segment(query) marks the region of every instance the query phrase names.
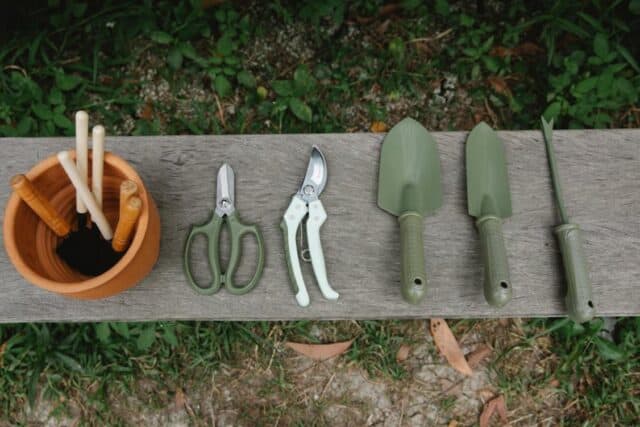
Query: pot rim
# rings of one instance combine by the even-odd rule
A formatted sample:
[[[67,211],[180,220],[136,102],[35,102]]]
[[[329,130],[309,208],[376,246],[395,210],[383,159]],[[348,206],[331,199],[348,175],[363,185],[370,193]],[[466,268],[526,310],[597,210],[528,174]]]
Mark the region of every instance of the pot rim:
[[[22,276],[30,282],[44,289],[61,294],[73,294],[97,288],[106,285],[120,274],[123,270],[129,266],[141,247],[149,225],[149,204],[148,195],[145,186],[141,185],[138,196],[143,199],[143,210],[138,220],[136,231],[129,247],[121,259],[111,268],[103,274],[80,281],[72,282],[60,282],[49,279],[36,272],[26,263],[18,250],[16,242],[15,223],[16,212],[20,203],[24,203],[15,192],[10,195],[5,211],[3,232],[6,251],[11,261]],[[136,171],[122,158],[108,151],[104,155],[104,162],[118,170],[128,178],[141,184],[142,181]],[[29,179],[34,180],[52,167],[59,166],[57,156],[53,155],[36,164],[26,175]],[[71,150],[72,157],[76,156],[75,151]]]

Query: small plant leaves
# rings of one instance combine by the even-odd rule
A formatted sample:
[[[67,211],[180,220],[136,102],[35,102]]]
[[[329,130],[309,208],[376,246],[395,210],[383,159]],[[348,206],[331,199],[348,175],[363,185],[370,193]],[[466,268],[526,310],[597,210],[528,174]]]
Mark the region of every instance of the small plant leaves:
[[[290,98],[289,103],[289,107],[295,116],[301,120],[311,124],[312,121],[312,111],[310,107],[298,98]]]
[[[291,82],[287,80],[277,80],[273,81],[271,85],[274,91],[277,95],[285,97],[293,95],[293,88]]]
[[[123,337],[125,338],[129,338],[130,336],[129,328],[127,323],[125,322],[114,322],[110,324],[111,329],[112,329],[117,333]]]
[[[167,55],[167,63],[172,69],[177,70],[182,67],[183,59],[183,55],[180,48],[176,47],[172,47],[174,48],[170,49]]]
[[[37,103],[39,104],[34,104],[30,107],[34,113],[36,117],[42,120],[51,120],[53,116],[51,109],[47,106],[43,104]]]
[[[237,79],[240,84],[248,88],[255,88],[256,86],[256,80],[254,76],[249,72],[245,70],[241,70],[243,71],[238,72],[236,76]]]
[[[53,121],[56,126],[63,129],[67,129],[69,130],[74,129],[74,124],[64,115],[60,113],[57,113],[53,115]]]
[[[165,32],[161,31],[155,31],[150,34],[150,38],[155,42],[161,44],[169,44],[173,41],[173,37],[169,34]]]
[[[598,349],[598,353],[605,359],[613,361],[620,361],[624,359],[626,355],[619,347],[612,342],[598,336],[594,337],[594,341]]]
[[[603,59],[606,58],[609,52],[609,46],[608,41],[605,35],[599,32],[594,38],[593,44],[594,52],[597,56]]]
[[[69,356],[59,352],[55,352],[55,355],[57,359],[58,359],[66,366],[70,369],[74,371],[78,372],[82,371],[82,366],[76,360]]]
[[[302,96],[307,94],[311,92],[315,88],[316,82],[315,78],[311,74],[307,66],[299,66],[294,73],[293,79],[295,91],[298,96]]]
[[[228,96],[232,92],[232,88],[231,84],[227,78],[223,74],[218,74],[215,78],[214,83],[214,87],[219,96],[224,97]]]
[[[306,344],[290,342],[286,342],[285,345],[296,352],[312,359],[322,361],[335,357],[344,353],[351,347],[353,340],[329,344]]]
[[[56,85],[60,90],[65,91],[69,91],[75,88],[80,84],[82,80],[80,77],[73,75],[68,75],[63,72],[57,72],[55,77]]]
[[[108,322],[101,322],[96,324],[95,325],[95,329],[97,338],[103,343],[107,343],[111,334],[111,330]]]
[[[142,351],[149,349],[155,340],[155,325],[150,325],[145,327],[140,334],[137,339],[136,344],[138,349]]]
[[[222,56],[227,56],[231,54],[233,50],[233,45],[232,41],[230,37],[225,35],[226,36],[223,36],[219,39],[218,40],[216,44],[217,52]]]

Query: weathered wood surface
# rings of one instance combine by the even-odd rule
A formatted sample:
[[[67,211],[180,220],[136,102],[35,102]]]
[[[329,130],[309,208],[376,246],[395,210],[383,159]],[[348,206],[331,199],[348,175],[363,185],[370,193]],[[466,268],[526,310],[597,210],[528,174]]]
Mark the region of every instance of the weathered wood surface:
[[[399,289],[399,243],[396,219],[376,208],[378,162],[381,134],[222,136],[109,137],[108,148],[131,162],[137,168],[160,208],[163,235],[160,259],[151,275],[136,287],[117,296],[99,301],[78,301],[49,293],[25,282],[9,262],[3,249],[0,256],[0,322],[181,319],[237,320],[264,319],[353,319],[382,318],[551,316],[564,315],[560,261],[552,226],[557,222],[541,133],[536,131],[499,132],[505,142],[509,164],[514,213],[504,226],[513,286],[513,301],[502,309],[491,309],[483,299],[477,234],[466,210],[463,152],[464,132],[434,133],[440,149],[444,191],[444,207],[425,221],[424,235],[427,269],[431,287],[423,303],[414,307],[403,302]],[[640,130],[614,130],[610,131],[557,131],[554,135],[566,202],[573,219],[582,226],[594,289],[594,299],[599,315],[640,315]],[[236,204],[243,220],[261,225],[267,247],[266,265],[261,283],[248,296],[234,296],[224,290],[206,298],[193,292],[184,279],[181,261],[184,240],[191,224],[205,222],[214,204],[216,170],[224,162],[229,162],[236,171]],[[312,144],[318,144],[328,158],[329,182],[321,198],[329,215],[321,234],[331,283],[342,295],[336,303],[322,299],[309,265],[303,267],[312,302],[308,308],[299,308],[289,287],[279,222],[293,194],[302,182]],[[0,182],[7,184],[11,175],[26,171],[39,160],[74,145],[71,138],[48,139],[0,139],[4,161],[0,171]],[[0,185],[0,204],[3,213],[9,193],[8,184]]]

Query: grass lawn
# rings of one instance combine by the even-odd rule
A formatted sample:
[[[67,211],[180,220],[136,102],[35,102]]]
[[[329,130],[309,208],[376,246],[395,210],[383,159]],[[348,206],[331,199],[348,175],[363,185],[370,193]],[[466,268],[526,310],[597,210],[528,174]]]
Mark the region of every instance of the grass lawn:
[[[84,108],[112,134],[126,135],[383,131],[408,114],[432,130],[468,130],[481,119],[501,129],[538,128],[539,115],[556,118],[557,128],[640,127],[640,54],[640,1],[594,2],[564,1],[461,2],[405,0],[395,3],[374,0],[282,1],[91,2],[51,0],[47,3],[29,0],[4,7],[0,40],[0,136],[73,135],[72,112]],[[480,412],[456,382],[429,381],[423,366],[442,364],[422,321],[342,322],[187,322],[0,325],[0,425],[39,425],[50,419],[82,424],[247,424],[259,418],[266,425],[362,425],[379,402],[357,393],[362,390],[397,397],[398,423],[436,424],[474,425]],[[563,319],[452,321],[453,332],[471,345],[484,342],[493,349],[477,392],[487,388],[506,397],[510,420],[517,425],[635,425],[640,417],[640,318],[626,318],[614,324],[601,318],[582,326]],[[354,346],[326,372],[311,371],[282,345],[287,341],[327,342],[355,338]],[[403,361],[395,357],[402,345],[410,345],[413,357]],[[429,396],[430,402],[401,400],[413,392]]]

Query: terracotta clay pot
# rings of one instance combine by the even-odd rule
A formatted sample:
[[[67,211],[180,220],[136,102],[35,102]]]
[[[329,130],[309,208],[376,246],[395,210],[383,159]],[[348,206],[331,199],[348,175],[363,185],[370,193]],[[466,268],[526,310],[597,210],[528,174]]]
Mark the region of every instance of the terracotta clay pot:
[[[135,170],[122,158],[107,152],[104,158],[103,193],[103,210],[111,225],[115,230],[119,208],[119,188],[122,180],[129,179],[138,184],[140,198],[143,202],[142,211],[129,247],[121,259],[108,271],[96,277],[87,277],[73,270],[57,256],[56,249],[62,239],[55,235],[15,193],[9,198],[4,217],[4,243],[9,258],[20,274],[29,282],[44,289],[67,296],[84,299],[96,299],[114,295],[135,285],[150,272],[158,258],[160,242],[160,219],[156,205]],[[26,175],[51,203],[62,217],[75,225],[75,191],[55,155],[39,163]]]

